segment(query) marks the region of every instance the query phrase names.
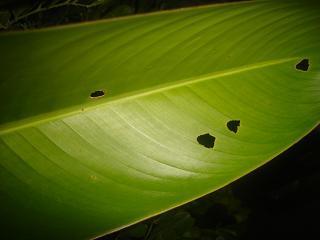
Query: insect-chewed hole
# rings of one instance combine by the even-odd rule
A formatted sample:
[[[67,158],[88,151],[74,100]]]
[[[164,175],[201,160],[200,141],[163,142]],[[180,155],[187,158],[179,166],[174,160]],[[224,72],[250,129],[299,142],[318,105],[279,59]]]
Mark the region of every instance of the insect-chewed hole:
[[[238,129],[238,128],[240,125],[240,120],[232,120],[228,122],[227,121],[227,126],[229,130],[235,133],[237,133]]]
[[[304,71],[308,71],[309,67],[309,59],[304,59],[297,64],[296,65],[296,69],[299,70]]]
[[[205,134],[204,134],[197,137],[197,139],[198,143],[202,145],[207,148],[213,148],[214,146],[215,141],[215,137],[210,135],[209,133]]]
[[[99,98],[104,96],[105,94],[103,90],[99,90],[92,92],[90,95],[91,98]]]

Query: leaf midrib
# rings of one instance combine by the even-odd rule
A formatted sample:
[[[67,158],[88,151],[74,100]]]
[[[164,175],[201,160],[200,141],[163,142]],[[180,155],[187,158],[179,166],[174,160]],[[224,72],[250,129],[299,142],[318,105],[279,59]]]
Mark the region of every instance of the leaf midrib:
[[[117,103],[127,101],[138,98],[173,89],[206,81],[218,78],[237,74],[257,69],[271,66],[293,61],[299,59],[299,57],[291,57],[289,58],[285,58],[277,59],[250,64],[244,65],[237,67],[214,72],[207,74],[181,80],[161,85],[157,85],[153,87],[118,95],[113,97],[107,97],[81,105],[81,104],[46,113],[4,124],[0,125],[0,135],[6,134],[14,131],[33,126],[50,121],[59,119],[79,113],[86,112],[94,109],[100,107],[113,103]]]

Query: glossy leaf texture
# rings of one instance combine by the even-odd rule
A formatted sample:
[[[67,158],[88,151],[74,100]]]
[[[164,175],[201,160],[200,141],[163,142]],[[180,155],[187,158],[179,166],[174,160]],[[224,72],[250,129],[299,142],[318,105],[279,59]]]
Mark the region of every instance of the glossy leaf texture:
[[[267,162],[300,139],[320,122],[320,16],[318,3],[261,1],[217,5],[62,27],[16,33],[4,33],[0,35],[0,125],[0,175],[1,233],[7,239],[85,239],[111,232],[190,201],[218,189]],[[308,60],[308,69],[296,69],[296,65],[304,59]],[[215,143],[199,144],[202,135]]]

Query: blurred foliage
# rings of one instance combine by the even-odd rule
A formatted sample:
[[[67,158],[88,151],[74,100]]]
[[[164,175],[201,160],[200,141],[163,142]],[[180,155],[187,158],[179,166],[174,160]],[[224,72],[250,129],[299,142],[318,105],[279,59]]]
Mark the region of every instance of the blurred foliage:
[[[128,15],[132,14],[141,13],[191,6],[213,3],[236,1],[234,0],[153,0],[2,0],[0,3],[0,30],[30,29],[51,26],[85,21],[89,21]]]
[[[119,232],[118,232],[99,239],[104,240],[169,240],[184,240],[199,239],[206,240],[232,240],[239,239],[246,228],[245,223],[247,219],[249,211],[248,209],[241,205],[240,201],[234,197],[230,188],[224,188],[213,195],[211,194],[191,203],[170,211],[141,223],[132,226]]]

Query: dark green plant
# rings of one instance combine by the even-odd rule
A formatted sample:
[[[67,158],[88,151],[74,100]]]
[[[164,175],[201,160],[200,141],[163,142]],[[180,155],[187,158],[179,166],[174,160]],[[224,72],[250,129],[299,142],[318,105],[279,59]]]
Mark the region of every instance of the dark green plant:
[[[0,164],[2,216],[7,220],[2,227],[5,236],[15,235],[33,238],[86,238],[113,231],[185,203],[220,188],[265,163],[300,139],[319,123],[320,113],[318,84],[319,68],[319,11],[316,5],[293,2],[276,3],[267,1],[222,5],[102,22],[19,33],[4,33],[0,35],[1,69],[0,110],[4,114],[0,116]],[[166,220],[166,215],[149,225],[139,225],[131,230],[131,235],[156,239],[168,238],[167,233],[181,239],[180,226],[193,226],[193,219],[188,211],[179,210]],[[211,232],[216,238],[225,234],[231,238],[235,233],[221,228],[218,233]],[[199,231],[185,233],[185,238],[200,236]],[[175,231],[162,232],[175,224],[170,219],[176,223]],[[12,231],[13,227],[20,231]]]

